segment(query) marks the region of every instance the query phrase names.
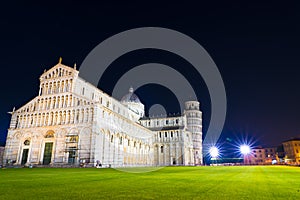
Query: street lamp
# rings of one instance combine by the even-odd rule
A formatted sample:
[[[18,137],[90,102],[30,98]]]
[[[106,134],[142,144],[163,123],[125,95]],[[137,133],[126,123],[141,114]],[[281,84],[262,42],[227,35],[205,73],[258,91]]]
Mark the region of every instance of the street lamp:
[[[211,161],[215,160],[217,163],[217,158],[219,154],[219,151],[217,147],[214,146],[210,148],[209,151],[211,157]]]
[[[211,158],[217,158],[219,154],[219,151],[217,147],[213,146],[214,147],[211,147],[209,151]]]
[[[244,144],[240,146],[240,151],[242,155],[243,153],[244,159],[244,164],[247,164],[248,159],[248,155],[251,153],[251,149],[249,145]]]

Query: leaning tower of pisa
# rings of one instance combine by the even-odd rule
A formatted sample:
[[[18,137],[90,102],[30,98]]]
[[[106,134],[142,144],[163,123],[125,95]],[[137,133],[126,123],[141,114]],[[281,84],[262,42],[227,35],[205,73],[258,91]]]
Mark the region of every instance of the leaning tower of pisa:
[[[198,101],[188,101],[186,102],[185,103],[185,108],[184,113],[186,117],[187,121],[187,128],[192,134],[193,143],[194,155],[194,161],[195,165],[201,165],[203,160],[202,151],[202,113],[199,108],[200,104]]]

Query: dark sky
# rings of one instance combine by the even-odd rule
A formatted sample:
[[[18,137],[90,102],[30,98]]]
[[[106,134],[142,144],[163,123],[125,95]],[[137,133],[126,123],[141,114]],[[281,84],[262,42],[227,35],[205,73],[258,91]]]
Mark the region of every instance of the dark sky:
[[[1,144],[5,139],[10,118],[7,113],[15,106],[19,108],[37,95],[38,91],[39,77],[45,69],[49,69],[57,63],[59,57],[63,56],[63,63],[71,66],[76,62],[78,67],[90,51],[103,40],[117,33],[133,28],[149,26],[165,27],[179,31],[191,37],[200,43],[208,52],[217,65],[224,81],[228,100],[228,106],[227,117],[222,137],[240,138],[246,135],[264,146],[278,145],[282,141],[300,134],[299,122],[300,118],[300,67],[299,55],[300,45],[300,18],[298,5],[281,1],[277,3],[270,1],[263,3],[220,2],[191,4],[187,3],[156,3],[151,1],[143,4],[139,1],[128,3],[101,3],[94,1],[70,1],[46,3],[42,1],[36,2],[2,3],[0,12],[1,40],[1,80],[2,91],[0,101],[0,112],[1,122],[0,126]],[[194,75],[182,69],[190,66],[184,61],[170,53],[156,50],[143,50],[127,54],[121,57],[112,64],[108,73],[113,73],[115,77],[99,83],[99,87],[109,94],[119,76],[134,65],[155,61],[172,66],[182,72],[195,88],[204,116],[204,133],[208,126],[210,113],[210,101],[207,89],[200,76]],[[156,85],[141,87],[137,92],[147,107],[155,103],[164,103],[159,96],[165,94],[165,101],[172,98],[172,94],[165,88]],[[178,112],[176,106],[170,106],[168,113]]]

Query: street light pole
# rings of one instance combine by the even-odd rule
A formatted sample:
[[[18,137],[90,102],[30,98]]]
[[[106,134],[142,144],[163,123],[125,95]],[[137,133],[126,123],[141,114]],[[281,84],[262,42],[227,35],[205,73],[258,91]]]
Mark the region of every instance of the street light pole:
[[[240,151],[243,155],[244,161],[244,165],[249,164],[248,162],[249,160],[248,161],[248,156],[251,152],[251,150],[249,146],[249,145],[244,144],[240,146]]]
[[[217,162],[217,158],[219,154],[219,151],[217,147],[214,146],[210,148],[209,151],[211,157],[211,161],[215,160],[215,165]]]

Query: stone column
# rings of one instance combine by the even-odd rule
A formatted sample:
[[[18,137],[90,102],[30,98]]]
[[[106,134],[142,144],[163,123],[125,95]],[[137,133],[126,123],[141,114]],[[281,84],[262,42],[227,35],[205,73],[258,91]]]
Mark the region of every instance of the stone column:
[[[171,142],[170,141],[169,154],[170,165],[173,165],[173,160],[172,156],[173,152],[173,143]],[[171,138],[170,137],[170,139],[171,139]]]
[[[164,165],[168,164],[167,163],[166,160],[167,162],[166,154],[167,156],[167,145],[163,145],[163,147],[164,151],[163,149],[164,157]]]
[[[41,86],[40,84],[39,91],[39,95],[37,96],[41,96]]]
[[[178,146],[176,141],[175,146],[175,157],[176,165],[180,164],[179,163],[178,154]]]

